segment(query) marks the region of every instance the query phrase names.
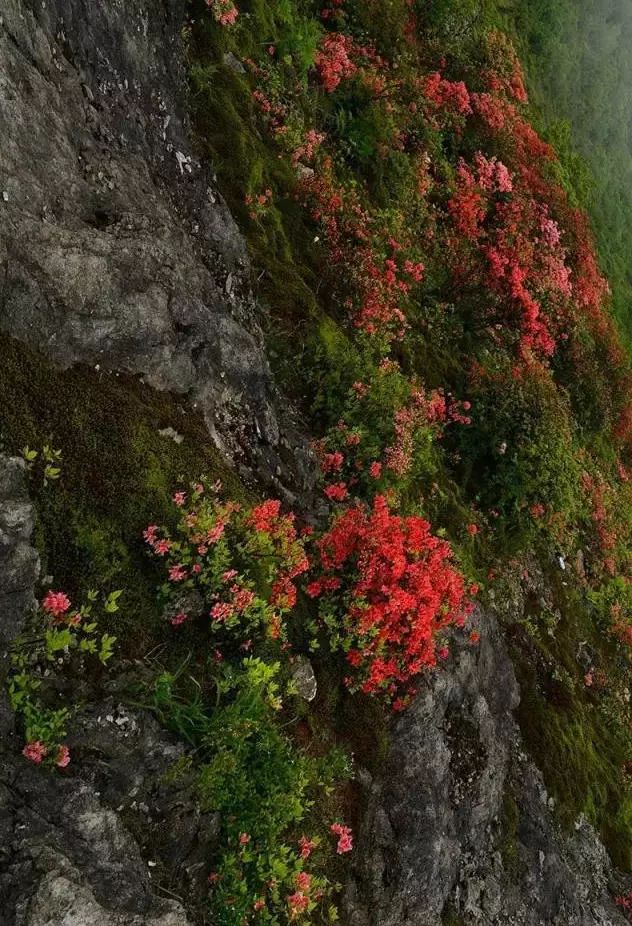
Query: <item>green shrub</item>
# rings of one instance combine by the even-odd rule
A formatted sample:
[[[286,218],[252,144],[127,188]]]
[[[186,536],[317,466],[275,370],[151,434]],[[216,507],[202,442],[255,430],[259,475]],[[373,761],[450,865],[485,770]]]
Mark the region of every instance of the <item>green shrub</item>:
[[[321,817],[334,784],[350,773],[343,755],[333,751],[318,759],[299,750],[277,720],[282,707],[280,665],[249,657],[239,666],[219,666],[216,676],[218,705],[205,706],[198,695],[186,701],[177,690],[177,677],[166,673],[157,678],[152,706],[161,720],[186,736],[195,747],[196,791],[203,810],[221,814],[221,846],[210,874],[210,910],[217,926],[240,926],[244,919],[257,910],[257,922],[278,925],[295,921],[294,904],[300,904],[304,922],[332,922],[337,916],[331,899],[336,888],[322,872],[328,856],[326,831]],[[299,839],[307,832],[312,849],[305,855]],[[316,825],[324,835],[320,848],[321,838],[313,832]]]

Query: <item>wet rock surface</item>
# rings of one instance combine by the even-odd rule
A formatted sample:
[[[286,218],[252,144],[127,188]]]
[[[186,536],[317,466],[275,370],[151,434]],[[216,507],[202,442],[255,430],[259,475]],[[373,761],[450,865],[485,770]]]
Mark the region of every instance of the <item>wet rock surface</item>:
[[[238,462],[247,461],[265,483],[281,482],[290,494],[304,489],[311,479],[310,456],[288,417],[286,404],[278,401],[264,351],[257,307],[252,297],[246,245],[211,178],[194,158],[186,112],[186,92],[182,42],[184,0],[90,2],[86,0],[5,0],[0,11],[0,288],[0,328],[65,365],[79,361],[142,375],[152,385],[187,395],[202,408],[214,441]]]
[[[512,713],[518,703],[519,690],[498,624],[492,615],[481,616],[481,640],[478,646],[455,642],[454,662],[421,692],[413,706],[394,724],[388,760],[378,778],[366,783],[367,810],[359,840],[357,877],[347,888],[346,904],[349,926],[436,926],[441,923],[494,926],[621,926],[626,922],[612,902],[609,889],[610,865],[605,849],[588,823],[580,819],[572,833],[564,833],[554,818],[553,807],[538,771],[523,751],[520,735]]]

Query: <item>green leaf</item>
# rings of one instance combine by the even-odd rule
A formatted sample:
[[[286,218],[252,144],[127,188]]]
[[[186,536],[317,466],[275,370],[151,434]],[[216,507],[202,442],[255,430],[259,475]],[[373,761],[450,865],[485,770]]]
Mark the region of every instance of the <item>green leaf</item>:
[[[45,642],[48,659],[54,658],[55,654],[76,644],[76,642],[71,632],[67,627],[60,630],[47,630],[45,634]]]
[[[106,613],[114,613],[118,611],[118,600],[122,594],[122,590],[112,591],[105,601],[104,609]]]
[[[113,648],[117,638],[114,636],[106,633],[102,635],[101,642],[101,647],[99,653],[99,658],[104,666],[113,655]]]

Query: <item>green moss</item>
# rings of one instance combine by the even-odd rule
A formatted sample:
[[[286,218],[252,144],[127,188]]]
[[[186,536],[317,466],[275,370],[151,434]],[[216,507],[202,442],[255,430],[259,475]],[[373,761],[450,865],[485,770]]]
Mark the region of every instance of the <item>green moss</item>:
[[[580,814],[584,814],[600,833],[615,863],[625,869],[632,865],[632,797],[624,769],[630,759],[630,743],[626,727],[617,716],[621,706],[606,690],[595,694],[586,688],[577,658],[581,646],[587,643],[614,692],[623,668],[611,641],[600,633],[589,606],[578,593],[564,587],[558,578],[556,585],[556,604],[563,614],[553,634],[544,621],[537,629],[535,613],[529,617],[530,633],[520,629],[512,630],[514,660],[522,694],[518,717],[526,743],[543,774],[546,786],[555,800],[559,817],[564,825],[572,826]]]
[[[570,826],[581,812],[598,828],[615,863],[623,868],[629,868],[632,861],[631,801],[624,794],[625,785],[622,779],[620,760],[624,760],[627,750],[602,724],[603,719],[594,712],[575,704],[568,708],[555,707],[533,691],[526,691],[521,709],[521,726],[533,754],[537,756],[548,787],[558,803],[562,820]]]
[[[115,587],[117,580],[123,575],[130,572],[131,564],[130,551],[117,531],[117,524],[109,519],[98,519],[92,514],[87,514],[80,522],[74,525],[74,531],[77,559],[84,564],[85,575],[93,574],[95,584]]]
[[[270,4],[252,3],[248,27],[235,31],[234,36],[216,28],[210,18],[202,13],[191,37],[190,54],[191,97],[197,131],[197,139],[201,155],[207,158],[217,173],[221,188],[236,218],[245,231],[255,264],[267,272],[260,282],[262,293],[273,292],[275,305],[280,298],[295,315],[297,309],[313,309],[315,302],[312,291],[318,279],[312,233],[305,223],[302,211],[292,196],[296,177],[292,169],[257,128],[258,118],[248,75],[240,73],[223,60],[228,51],[240,61],[261,55],[261,40],[276,45],[293,41],[287,25],[282,29],[277,23],[280,8],[289,8],[297,5],[280,3]],[[258,194],[268,187],[274,188],[274,204],[260,221],[251,221],[245,199],[247,193]],[[295,23],[295,31],[304,27]],[[292,311],[293,301],[298,303]]]
[[[2,335],[0,349],[3,360],[0,370],[0,437],[4,451],[17,454],[26,445],[38,450],[46,441],[63,452],[62,475],[60,481],[46,487],[34,478],[31,486],[38,514],[36,538],[42,559],[43,573],[53,575],[55,585],[78,597],[90,587],[124,590],[120,613],[112,616],[112,628],[130,653],[147,646],[159,629],[155,591],[159,579],[145,552],[141,531],[151,522],[168,522],[172,516],[170,496],[175,486],[205,473],[222,481],[231,497],[244,501],[249,494],[212,445],[201,415],[191,409],[185,399],[154,391],[134,377],[101,373],[82,365],[63,371],[17,342]],[[181,445],[159,434],[160,430],[171,426],[184,437]]]

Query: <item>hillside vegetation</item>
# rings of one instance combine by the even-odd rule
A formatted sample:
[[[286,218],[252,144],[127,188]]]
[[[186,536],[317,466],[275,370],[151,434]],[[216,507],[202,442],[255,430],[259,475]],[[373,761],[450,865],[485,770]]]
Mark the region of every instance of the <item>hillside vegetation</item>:
[[[499,25],[537,42],[530,30],[561,37],[562,20],[546,26],[545,14],[475,3],[333,2],[244,3],[234,25],[222,28],[199,4],[191,34],[191,76],[200,140],[249,239],[261,297],[268,307],[268,343],[280,380],[301,404],[319,440],[329,497],[346,513],[387,494],[399,512],[427,517],[436,533],[448,538],[469,579],[490,589],[506,571],[526,576],[525,553],[534,550],[557,589],[552,614],[536,604],[534,618],[515,635],[525,683],[524,727],[569,818],[582,808],[599,824],[618,862],[629,861],[627,682],[629,531],[629,366],[611,319],[609,288],[598,267],[588,221],[577,205],[586,201],[589,178],[566,133],[557,128],[559,153],[532,128],[544,115],[530,108],[518,56]],[[580,643],[591,651],[587,666],[577,656]],[[558,579],[561,561],[573,581]]]
[[[567,145],[569,126],[577,153],[584,159],[589,170],[580,181],[579,197],[591,214],[603,268],[612,286],[614,312],[628,338],[632,328],[631,313],[632,295],[630,271],[632,264],[629,225],[632,214],[632,140],[631,136],[632,68],[629,51],[632,40],[632,7],[627,0],[562,0],[553,4],[540,0],[528,0],[522,3],[503,5],[503,22],[518,36],[540,113],[548,125],[548,136]],[[582,173],[579,163],[573,173]]]
[[[63,464],[59,487],[41,483],[39,447],[84,424],[66,419],[69,404],[108,428],[121,386],[80,368],[47,391],[31,355],[7,342],[8,364],[0,379],[9,413],[2,434],[7,450],[21,449],[30,465],[38,507],[41,550],[59,580],[38,613],[46,634],[36,643],[40,661],[65,648],[99,655],[81,635],[99,587],[108,591],[100,626],[116,632],[122,652],[133,658],[168,634],[154,679],[136,696],[192,747],[172,775],[192,780],[201,808],[220,815],[218,842],[208,870],[208,911],[217,926],[334,922],[358,814],[350,752],[371,769],[380,765],[389,713],[405,711],[429,672],[449,671],[454,636],[479,645],[478,606],[498,609],[522,686],[521,727],[566,827],[582,813],[596,826],[618,867],[632,864],[632,746],[629,677],[632,655],[632,370],[616,324],[605,267],[616,285],[615,305],[622,320],[624,248],[615,242],[627,216],[594,209],[603,264],[599,262],[587,213],[589,179],[565,129],[535,130],[548,116],[542,104],[532,108],[518,52],[503,25],[544,61],[555,59],[566,7],[552,24],[535,4],[524,12],[469,0],[194,0],[185,34],[197,143],[248,240],[269,355],[279,385],[298,407],[319,464],[318,506],[302,498],[294,512],[245,488],[207,447],[201,421],[189,419],[184,449],[144,425],[177,420],[177,405],[135,385],[120,409],[123,424],[118,441],[80,439]],[[67,761],[63,723],[28,677],[29,658],[17,653],[12,685],[13,704],[22,716],[28,759],[53,765]],[[111,586],[128,586],[143,628],[118,620]],[[323,682],[313,706],[300,694],[307,656]],[[537,100],[572,73],[572,63],[542,74]],[[597,122],[597,98],[577,130]],[[611,144],[605,123],[591,153]],[[95,470],[113,475],[96,490]]]

